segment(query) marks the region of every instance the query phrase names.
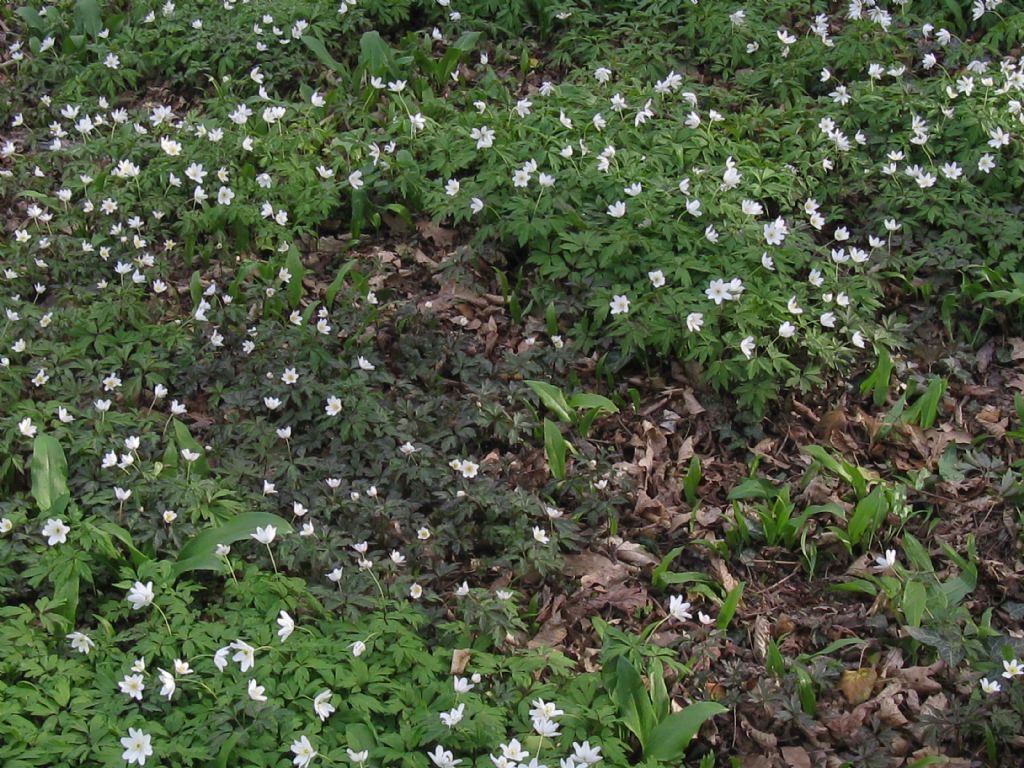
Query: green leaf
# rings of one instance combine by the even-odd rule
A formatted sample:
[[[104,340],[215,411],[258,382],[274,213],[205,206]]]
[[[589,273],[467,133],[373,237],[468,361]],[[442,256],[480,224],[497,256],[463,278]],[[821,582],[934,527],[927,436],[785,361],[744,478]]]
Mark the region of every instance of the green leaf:
[[[660,761],[679,761],[694,737],[706,721],[718,715],[728,712],[727,708],[715,702],[698,702],[689,705],[681,711],[671,715],[658,724],[649,735],[648,745],[644,752],[645,757],[650,757]]]
[[[687,473],[683,483],[684,494],[687,501],[691,508],[696,507],[699,501],[698,490],[702,477],[702,470],[700,461],[698,456],[694,455],[691,459]]]
[[[192,436],[187,426],[176,419],[172,419],[172,423],[176,439],[179,449],[184,448],[199,453],[199,459],[193,462],[191,473],[200,477],[208,477],[211,473],[207,462],[205,449]],[[182,459],[183,465],[188,463]]]
[[[33,440],[33,453],[31,463],[32,496],[36,501],[41,512],[45,514],[60,514],[70,499],[70,493],[67,485],[68,467],[65,455],[58,440],[50,435],[40,434]]]
[[[549,419],[545,418],[543,426],[545,450],[551,475],[560,481],[566,477],[565,462],[567,444],[561,433],[557,424]]]
[[[301,300],[303,289],[303,280],[305,273],[305,269],[303,265],[297,247],[290,247],[286,258],[285,265],[291,275],[286,291],[289,306],[293,309],[297,308]]]
[[[349,260],[340,267],[334,279],[325,291],[324,302],[327,307],[331,308],[338,293],[342,287],[348,274],[356,264],[355,260]]]
[[[135,547],[129,532],[121,526],[111,521],[103,520],[97,520],[94,524],[96,528],[121,542],[125,546],[131,557],[132,563],[136,568],[143,563],[151,559]]]
[[[654,714],[650,698],[639,674],[625,655],[619,655],[616,665],[612,697],[618,707],[619,715],[625,725],[637,738],[643,749],[647,743],[647,737],[655,723]]]
[[[35,9],[29,6],[23,6],[16,9],[15,13],[22,18],[28,27],[40,31],[44,30],[44,23],[42,18]]]
[[[337,61],[327,50],[325,45],[319,38],[309,35],[302,35],[301,40],[323,65],[336,72],[340,73],[344,71],[344,65]]]
[[[214,764],[214,768],[228,768],[229,763],[229,759],[234,748],[246,732],[243,730],[235,730],[223,743]]]
[[[877,486],[872,492],[858,502],[851,517],[847,530],[851,544],[855,546],[859,544],[865,535],[869,533],[873,535],[879,521],[883,519],[888,507],[882,486]]]
[[[222,526],[203,530],[182,547],[177,559],[171,566],[171,573],[176,578],[184,573],[199,570],[221,571],[224,566],[223,559],[214,554],[217,544],[229,545],[238,541],[250,538],[257,528],[271,525],[277,528],[278,536],[291,533],[293,529],[290,523],[280,516],[264,512],[250,512],[238,515]]]
[[[90,35],[95,37],[103,28],[102,14],[97,0],[76,0],[74,11],[74,21],[76,31],[83,31]]]
[[[360,36],[360,49],[359,66],[371,75],[382,76],[388,72],[392,58],[393,52],[377,31],[369,31]]]
[[[922,582],[911,580],[905,586],[902,602],[902,609],[907,624],[912,627],[920,627],[927,601],[927,591],[925,586]]]
[[[745,587],[745,582],[739,582],[728,594],[725,599],[720,610],[716,625],[719,629],[723,630],[727,629],[736,611]]]
[[[189,286],[191,299],[194,307],[198,307],[203,295],[203,289],[199,270],[195,270],[191,276]]]
[[[566,400],[567,405],[573,409],[583,409],[594,410],[611,414],[618,413],[619,410],[615,403],[608,398],[600,395],[587,393],[579,393],[571,396]]]
[[[543,403],[564,423],[571,424],[573,419],[572,411],[562,392],[558,387],[544,382],[526,379],[526,383],[534,393],[538,395]]]

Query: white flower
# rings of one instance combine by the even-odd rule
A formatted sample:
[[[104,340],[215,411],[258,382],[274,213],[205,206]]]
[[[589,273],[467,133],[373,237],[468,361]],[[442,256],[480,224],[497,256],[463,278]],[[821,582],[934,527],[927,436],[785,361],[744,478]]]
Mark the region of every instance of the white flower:
[[[153,749],[151,743],[151,736],[143,732],[141,729],[128,728],[128,736],[120,738],[121,745],[126,748],[122,754],[122,759],[130,765],[134,763],[143,766],[147,758],[153,754]]]
[[[265,702],[268,700],[265,694],[265,686],[258,686],[256,679],[249,679],[247,692],[250,699],[257,702]]]
[[[150,605],[153,601],[155,597],[152,580],[144,584],[137,580],[129,591],[126,599],[131,603],[133,610],[139,610]]]
[[[477,149],[489,148],[493,145],[495,137],[495,132],[485,125],[478,128],[473,128],[470,134],[471,138],[475,140]]]
[[[307,768],[314,757],[318,754],[313,748],[307,736],[301,735],[299,739],[293,742],[290,747],[291,751],[294,753],[293,764],[298,768]]]
[[[624,295],[614,295],[612,300],[609,304],[611,315],[625,314],[629,312],[630,306],[629,299]]]
[[[662,271],[660,270],[657,270],[648,272],[648,277],[651,283],[654,288],[659,288],[665,285],[666,280]]]
[[[232,656],[232,660],[239,663],[241,672],[246,672],[254,667],[254,660],[255,648],[241,640],[233,641],[228,647],[233,649],[237,652]]]
[[[433,753],[427,752],[428,756],[437,768],[453,768],[461,762],[461,759],[455,759],[452,752],[444,750],[441,745],[437,745]]]
[[[143,696],[145,685],[141,674],[128,675],[119,682],[119,687],[121,692],[126,694],[129,698],[141,701]]]
[[[357,361],[358,367],[362,370],[367,371],[371,371],[375,370],[375,365],[371,363],[368,359],[362,356],[359,356]]]
[[[18,423],[18,427],[19,431],[23,436],[31,438],[35,436],[37,432],[37,428],[34,426],[30,417],[26,417]]]
[[[410,588],[409,593],[410,598],[417,600],[421,598],[423,594],[423,589],[421,585],[415,582]]]
[[[81,632],[77,631],[65,635],[70,642],[72,649],[86,655],[95,647],[95,643],[88,636]]]
[[[693,618],[689,610],[691,606],[689,602],[684,601],[682,596],[676,595],[670,597],[669,610],[669,615],[680,621],[684,621]]]
[[[454,691],[459,694],[463,693],[467,693],[475,687],[467,678],[463,677],[455,676],[453,682]]]
[[[294,621],[286,611],[282,610],[281,609],[277,622],[280,628],[277,634],[283,643],[294,631],[295,625]]]
[[[443,724],[450,728],[452,728],[462,720],[464,715],[465,704],[461,702],[458,706],[446,712],[440,713],[440,718]]]
[[[533,526],[533,539],[537,542],[541,544],[548,544],[550,540],[549,536],[542,528],[538,526]]]
[[[318,694],[313,700],[313,707],[315,712],[322,722],[326,720],[335,710],[334,706],[330,704],[330,699],[333,694],[331,690],[326,689]]]
[[[691,332],[697,333],[702,329],[704,318],[703,314],[698,312],[692,312],[687,315],[686,321],[687,329]]]
[[[358,765],[360,765],[367,761],[369,754],[368,750],[356,751],[350,748],[346,748],[347,753],[350,760]]]
[[[64,544],[67,540],[67,535],[71,529],[61,519],[55,518],[49,518],[46,522],[41,531],[42,535],[47,537],[47,544],[52,547],[58,544]]]
[[[607,211],[608,215],[614,218],[622,218],[626,212],[626,204],[622,201],[617,201],[608,206]]]
[[[160,695],[170,700],[176,689],[176,682],[174,676],[169,672],[161,668],[158,668],[159,678],[161,684]]]
[[[994,158],[989,154],[985,154],[978,160],[978,170],[987,174],[991,172],[996,166]]]
[[[747,359],[751,359],[756,346],[755,341],[753,336],[747,336],[740,342],[740,349]]]
[[[710,282],[709,286],[705,291],[705,295],[717,305],[721,305],[722,301],[729,300],[733,298],[730,292],[728,283],[721,279],[715,279]]]
[[[584,764],[590,767],[602,759],[599,746],[591,746],[587,740],[581,743],[573,742],[573,748],[574,752],[573,759],[579,764]]]
[[[477,197],[472,197],[470,203],[470,208],[472,213],[476,214],[483,210],[485,206],[484,202],[481,198]]]
[[[880,556],[875,559],[877,569],[882,570],[886,570],[892,568],[896,561],[897,553],[895,549],[887,549],[884,556]]]
[[[994,694],[1000,692],[1001,688],[1001,684],[996,680],[990,680],[987,678],[982,678],[980,682],[981,687],[984,693],[989,694]]]
[[[356,170],[348,175],[348,183],[353,189],[358,190],[364,186],[363,175],[360,170]]]
[[[1002,673],[1002,677],[1006,679],[1011,679],[1017,676],[1024,675],[1024,667],[1018,659],[1015,658],[1010,660],[1004,660],[1003,663],[1004,670]]]
[[[367,649],[366,644],[362,641],[356,641],[349,646],[353,656],[358,657],[364,653]]]
[[[325,407],[325,411],[327,415],[332,416],[338,415],[342,410],[342,403],[339,397],[335,396],[328,396]]]
[[[269,545],[274,539],[277,533],[277,528],[271,524],[264,527],[257,527],[254,533],[249,535],[259,542],[265,545]]]

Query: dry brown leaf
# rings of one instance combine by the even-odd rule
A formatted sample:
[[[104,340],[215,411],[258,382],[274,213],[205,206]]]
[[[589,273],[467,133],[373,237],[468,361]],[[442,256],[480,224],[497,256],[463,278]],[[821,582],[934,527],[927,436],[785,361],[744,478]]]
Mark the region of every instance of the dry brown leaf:
[[[944,663],[940,660],[928,666],[918,666],[902,669],[897,674],[897,678],[908,688],[922,694],[935,694],[942,690],[942,685],[931,677],[944,668]]]
[[[681,465],[688,465],[689,462],[695,454],[694,441],[692,436],[688,436],[682,442],[677,452],[676,458],[676,462]]]
[[[624,541],[615,548],[615,555],[617,559],[632,565],[643,567],[653,567],[661,561],[638,543]]]
[[[463,674],[471,657],[471,649],[454,649],[453,651],[450,670],[450,674],[455,675],[459,675]]]
[[[767,655],[768,642],[770,638],[770,627],[768,619],[764,615],[760,615],[755,619],[752,635],[752,645],[755,656],[758,660],[763,661]]]
[[[812,763],[810,755],[804,747],[800,746],[786,746],[781,748],[781,754],[788,768],[812,768]]]
[[[702,526],[706,528],[712,527],[722,516],[722,510],[718,507],[707,507],[700,505],[697,509],[695,515],[697,522]]]
[[[1024,339],[1020,338],[1012,338],[1008,340],[1010,344],[1010,356],[1012,360],[1020,360],[1024,359]]]
[[[683,395],[686,413],[691,416],[695,416],[705,412],[705,409],[696,398],[691,389],[685,389]]]
[[[899,728],[907,725],[908,721],[901,711],[894,695],[883,696],[881,693],[878,698],[878,716],[883,723],[890,727]]]
[[[449,248],[454,244],[456,234],[454,230],[447,229],[427,219],[422,219],[416,222],[416,228],[421,237],[432,241],[434,245],[442,249]]]
[[[543,624],[535,636],[527,643],[527,647],[532,649],[542,647],[553,647],[557,646],[564,640],[567,635],[567,630],[564,621],[559,613],[555,613]]]
[[[720,558],[712,556],[710,559],[710,563],[718,579],[727,593],[732,591],[736,587],[738,583],[729,571],[724,561]]]
[[[741,724],[744,731],[760,748],[767,750],[774,750],[778,745],[778,739],[774,734],[759,730],[752,725],[746,718],[741,718]]]
[[[583,586],[601,585],[606,587],[624,580],[632,573],[632,569],[623,563],[615,562],[603,555],[592,552],[582,552],[576,555],[568,555],[564,559],[566,573],[580,579]]]
[[[866,702],[871,696],[874,686],[878,679],[877,672],[872,668],[861,668],[856,670],[843,670],[838,687],[850,704],[855,706]]]

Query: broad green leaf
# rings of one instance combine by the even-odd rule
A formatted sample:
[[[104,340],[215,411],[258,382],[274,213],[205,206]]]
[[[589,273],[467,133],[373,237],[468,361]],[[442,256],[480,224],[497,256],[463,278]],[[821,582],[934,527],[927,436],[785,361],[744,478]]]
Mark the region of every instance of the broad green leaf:
[[[94,524],[96,528],[121,542],[125,547],[131,557],[132,563],[136,568],[143,563],[151,559],[135,547],[129,532],[121,526],[111,521],[103,520],[97,520]]]
[[[193,307],[198,307],[203,295],[203,289],[199,270],[195,270],[191,276],[189,286],[191,299],[193,303]]]
[[[902,609],[907,624],[912,627],[919,627],[926,609],[927,597],[927,591],[924,584],[915,580],[911,580],[905,586],[902,602]]]
[[[326,306],[332,307],[335,299],[338,293],[342,287],[348,274],[355,265],[355,260],[349,260],[340,267],[334,279],[325,291],[324,299]]]
[[[719,612],[716,625],[719,629],[726,630],[728,627],[737,609],[745,587],[745,582],[739,582],[728,594],[725,599]]]
[[[566,477],[565,463],[567,444],[561,433],[557,424],[549,419],[545,418],[543,426],[545,451],[552,476],[560,481]]]
[[[572,424],[572,411],[562,392],[558,387],[544,382],[526,379],[526,383],[534,393],[538,395],[543,403],[562,421],[568,424]]]
[[[207,462],[205,449],[192,436],[187,426],[175,418],[172,423],[178,448],[199,453],[199,458],[192,463],[191,473],[200,477],[206,477],[210,475],[210,470]],[[186,464],[185,459],[181,458],[181,464]]]
[[[184,573],[197,570],[221,571],[224,567],[223,560],[214,553],[218,544],[230,545],[235,542],[250,538],[257,528],[271,525],[277,528],[278,537],[291,532],[293,528],[289,522],[280,516],[263,512],[250,512],[238,515],[222,526],[203,530],[182,547],[177,559],[171,566],[171,571],[175,579]]]
[[[360,37],[360,51],[359,64],[369,75],[381,76],[387,73],[392,59],[392,50],[377,31],[367,31]]]
[[[301,38],[302,41],[323,65],[336,72],[340,73],[344,71],[344,65],[337,61],[327,50],[325,45],[319,38],[309,35],[303,35]]]
[[[612,697],[618,707],[619,715],[625,725],[637,738],[643,749],[647,743],[647,737],[655,722],[651,701],[640,675],[624,655],[619,655],[616,665]]]
[[[297,308],[301,300],[303,289],[303,280],[305,273],[305,269],[303,265],[297,248],[293,245],[289,250],[286,258],[285,265],[291,275],[286,291],[289,306],[293,309]]]
[[[74,18],[76,30],[85,32],[90,35],[95,37],[103,28],[103,23],[101,11],[97,0],[76,0],[74,11]]]
[[[650,733],[644,755],[661,761],[679,761],[692,740],[705,722],[718,715],[728,712],[727,708],[715,702],[699,702],[689,705],[681,711],[671,715],[659,723]]]
[[[233,731],[221,746],[216,760],[214,764],[214,768],[228,768],[229,763],[229,759],[234,748],[247,731],[238,729]]]
[[[702,470],[700,461],[698,456],[694,455],[691,459],[688,470],[683,483],[684,494],[688,504],[692,507],[695,507],[699,501],[698,490],[702,477]]]
[[[70,500],[70,493],[67,485],[68,467],[65,455],[58,440],[50,435],[38,434],[33,441],[33,453],[31,463],[32,496],[36,501],[41,512],[45,514],[59,514]]]
[[[575,409],[591,409],[611,414],[618,413],[619,410],[615,403],[606,397],[600,395],[587,393],[578,393],[567,398],[567,403],[570,408]]]

